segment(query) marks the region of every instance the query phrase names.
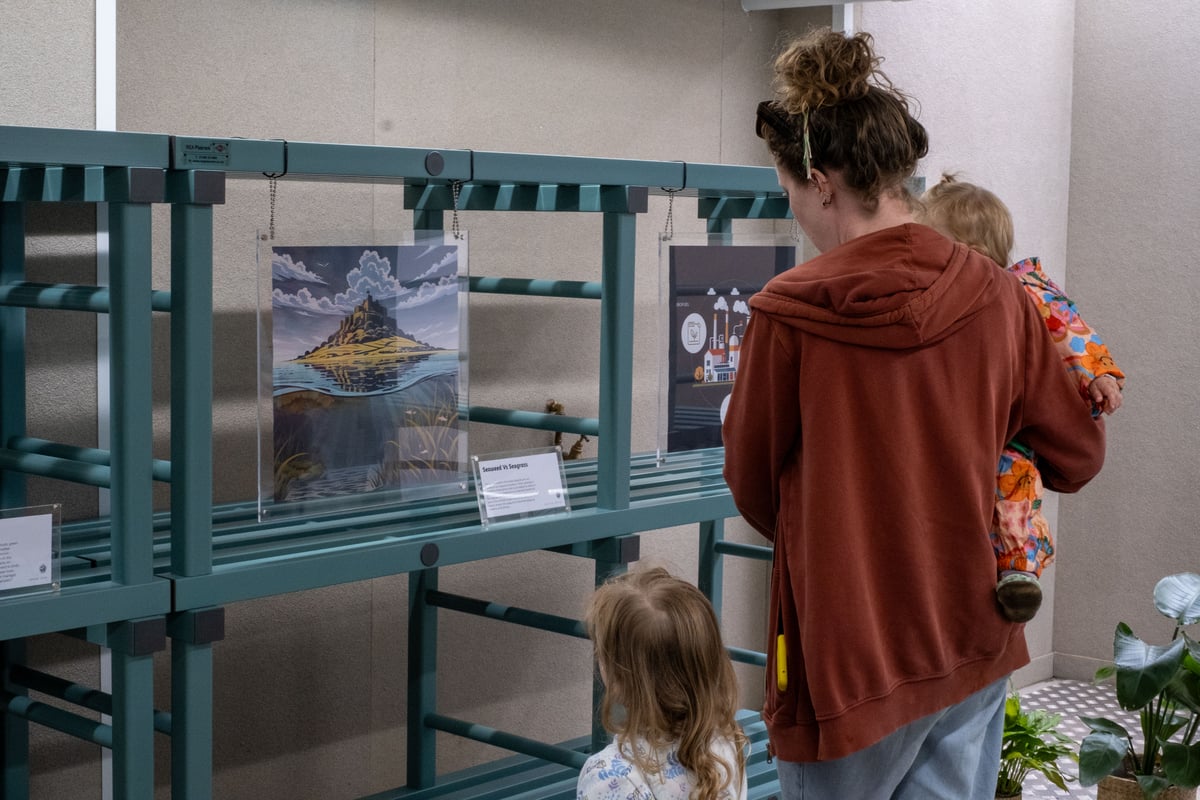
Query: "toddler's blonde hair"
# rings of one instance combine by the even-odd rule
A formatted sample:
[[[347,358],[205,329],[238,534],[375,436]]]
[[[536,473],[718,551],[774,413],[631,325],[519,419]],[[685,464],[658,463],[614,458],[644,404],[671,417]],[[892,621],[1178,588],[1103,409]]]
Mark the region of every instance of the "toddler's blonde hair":
[[[736,792],[745,768],[744,746],[747,740],[735,718],[739,691],[732,664],[724,647],[716,614],[710,602],[698,588],[660,568],[636,570],[608,581],[593,594],[585,619],[607,687],[600,711],[605,728],[614,733],[623,752],[647,775],[660,772],[667,765],[651,762],[633,744],[641,739],[654,749],[676,746],[679,763],[695,777],[692,800],[716,800],[727,786]],[[729,764],[713,752],[713,745],[722,738],[732,743],[737,763]],[[624,715],[613,714],[615,705],[623,707]]]
[[[1002,267],[1008,267],[1014,240],[1012,216],[1004,203],[991,191],[971,183],[958,181],[956,175],[945,173],[940,182],[924,193],[916,215],[919,221],[987,256]]]

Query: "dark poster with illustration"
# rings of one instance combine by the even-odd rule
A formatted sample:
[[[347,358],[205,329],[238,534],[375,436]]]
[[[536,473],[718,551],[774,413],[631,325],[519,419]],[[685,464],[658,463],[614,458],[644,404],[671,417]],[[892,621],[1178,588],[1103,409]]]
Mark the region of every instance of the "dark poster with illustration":
[[[399,490],[401,498],[460,490],[466,474],[464,422],[459,417],[463,384],[460,373],[460,296],[465,264],[465,245],[439,235],[402,245],[272,246],[270,303],[272,488],[262,493],[277,503],[306,503],[385,490]]]
[[[749,298],[774,276],[795,265],[796,244],[785,245],[670,245],[668,259],[669,309],[666,452],[675,452],[722,446],[721,423],[737,373],[741,340],[750,317]]]

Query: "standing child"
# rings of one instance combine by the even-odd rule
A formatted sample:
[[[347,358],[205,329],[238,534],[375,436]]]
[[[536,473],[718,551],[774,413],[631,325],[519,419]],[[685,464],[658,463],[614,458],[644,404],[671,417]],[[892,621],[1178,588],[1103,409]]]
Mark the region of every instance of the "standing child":
[[[1027,622],[1037,613],[1042,597],[1039,576],[1055,555],[1052,536],[1041,510],[1043,488],[1033,452],[1014,440],[1005,447],[999,465],[991,538],[998,562],[997,598],[1006,617],[1015,622]],[[1017,276],[1036,304],[1063,358],[1064,364],[1094,416],[1115,411],[1120,405],[1124,378],[1098,334],[1085,323],[1070,298],[1043,272],[1036,256],[1014,264],[1006,269]],[[1013,223],[1007,207],[990,191],[947,175],[922,197],[923,208],[917,216],[926,224],[1005,266],[1013,245]]]
[[[747,794],[744,751],[747,741],[735,719],[738,696],[736,679],[722,640],[716,615],[708,599],[694,585],[674,577],[661,567],[628,573],[607,582],[594,593],[585,618],[606,692],[601,707],[603,725],[616,736],[613,742],[587,760],[578,780],[577,800],[743,800]]]

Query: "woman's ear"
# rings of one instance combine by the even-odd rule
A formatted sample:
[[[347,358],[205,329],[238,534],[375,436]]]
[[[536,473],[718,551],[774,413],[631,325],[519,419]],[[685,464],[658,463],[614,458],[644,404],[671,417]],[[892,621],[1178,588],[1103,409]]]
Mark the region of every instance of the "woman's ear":
[[[810,182],[814,184],[818,191],[823,194],[830,193],[832,188],[828,175],[817,168],[812,168],[811,173]]]

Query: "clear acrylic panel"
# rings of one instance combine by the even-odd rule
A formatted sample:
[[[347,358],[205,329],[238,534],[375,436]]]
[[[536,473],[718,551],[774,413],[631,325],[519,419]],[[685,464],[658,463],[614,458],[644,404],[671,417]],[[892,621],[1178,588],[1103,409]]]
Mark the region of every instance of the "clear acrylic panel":
[[[0,598],[58,591],[61,585],[61,504],[0,509]]]
[[[467,412],[468,405],[467,334],[468,263],[466,233],[410,232],[392,234],[308,233],[288,239],[269,240],[260,235],[258,244],[259,384],[259,518],[331,512],[464,493],[468,487]]]
[[[660,345],[659,360],[660,390],[658,457],[661,464],[670,454],[722,446],[721,422],[736,377],[741,337],[750,318],[749,299],[773,277],[798,263],[802,243],[788,235],[754,235],[740,236],[691,234],[660,238]]]

